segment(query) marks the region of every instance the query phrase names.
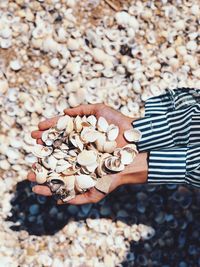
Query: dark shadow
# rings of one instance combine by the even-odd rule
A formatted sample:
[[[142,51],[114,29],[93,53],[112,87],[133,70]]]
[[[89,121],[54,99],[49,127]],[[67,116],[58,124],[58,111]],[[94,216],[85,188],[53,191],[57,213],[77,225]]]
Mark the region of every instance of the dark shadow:
[[[193,188],[173,185],[164,186],[140,185],[129,185],[121,187],[97,204],[77,206],[73,205],[69,205],[57,206],[55,200],[48,198],[35,195],[32,191],[30,182],[23,181],[17,184],[14,197],[11,201],[12,207],[11,216],[6,219],[15,223],[11,228],[14,231],[26,230],[30,235],[52,235],[64,227],[70,220],[84,220],[88,218],[107,218],[124,221],[128,225],[136,223],[141,223],[152,226],[156,230],[156,234],[152,239],[140,242],[131,242],[131,249],[123,261],[122,266],[133,266],[138,267],[143,266],[176,267],[196,267],[200,266],[200,191]],[[135,256],[134,262],[130,252],[134,252]],[[188,265],[183,265],[185,261]],[[182,261],[182,265],[178,264]]]

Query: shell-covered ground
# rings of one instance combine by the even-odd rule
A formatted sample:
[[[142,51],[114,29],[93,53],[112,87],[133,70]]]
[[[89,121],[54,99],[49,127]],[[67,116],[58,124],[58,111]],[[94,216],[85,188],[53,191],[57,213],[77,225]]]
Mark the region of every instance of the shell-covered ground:
[[[31,184],[25,180],[27,172],[36,158],[30,153],[34,143],[30,136],[30,132],[35,129],[40,120],[62,113],[63,109],[85,103],[104,103],[131,117],[139,117],[144,115],[144,103],[147,98],[161,93],[167,88],[185,87],[200,88],[200,51],[199,43],[200,21],[200,9],[198,0],[188,1],[179,0],[163,1],[71,0],[17,0],[13,1],[1,0],[0,5],[0,177],[0,267],[44,267],[123,266],[200,267],[200,248],[199,244],[200,234],[200,191],[190,187],[173,185],[161,186],[146,185],[140,186],[128,186],[120,188],[98,204],[79,206],[68,205],[61,207],[56,206],[54,200],[36,196],[31,191]],[[154,237],[146,235],[154,229],[155,233]]]

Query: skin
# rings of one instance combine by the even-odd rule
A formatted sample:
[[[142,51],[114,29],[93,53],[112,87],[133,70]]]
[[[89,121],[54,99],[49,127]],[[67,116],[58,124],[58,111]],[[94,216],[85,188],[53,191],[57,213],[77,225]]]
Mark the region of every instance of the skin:
[[[98,119],[101,116],[107,120],[109,124],[116,124],[119,128],[119,134],[117,139],[117,143],[118,147],[122,147],[127,144],[127,141],[124,139],[123,134],[125,130],[132,128],[131,122],[132,123],[134,119],[130,118],[111,108],[103,104],[96,104],[92,105],[82,105],[75,108],[69,109],[65,109],[64,112],[67,115],[74,117],[78,115],[83,116],[95,115]],[[126,184],[132,184],[145,183],[147,180],[148,172],[147,153],[139,153],[135,158],[133,163],[126,167],[124,171],[117,174],[109,175],[109,178],[111,178],[111,184],[109,189],[109,193],[116,189],[118,186]],[[66,203],[80,205],[78,204],[97,203],[107,195],[99,191],[94,188],[92,188],[85,193],[77,196],[73,199]],[[32,138],[34,138],[38,144],[42,144],[41,136],[43,132],[51,127],[55,126],[59,118],[59,116],[40,122],[38,126],[38,130],[32,132],[31,134]],[[37,194],[47,196],[51,196],[52,194],[50,190],[47,186],[39,185],[35,185],[32,190]],[[33,182],[37,181],[35,180],[35,173],[32,171],[27,174],[27,179]],[[66,204],[61,201],[58,201],[58,204]],[[33,167],[34,170],[34,164]]]

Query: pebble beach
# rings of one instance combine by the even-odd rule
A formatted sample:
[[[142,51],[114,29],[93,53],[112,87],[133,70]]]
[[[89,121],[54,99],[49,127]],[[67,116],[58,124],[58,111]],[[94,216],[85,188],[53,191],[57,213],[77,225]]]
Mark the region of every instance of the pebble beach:
[[[69,204],[58,206],[53,198],[35,195],[32,191],[33,184],[26,180],[27,173],[37,158],[31,153],[35,142],[31,137],[31,131],[35,130],[40,121],[62,113],[65,108],[75,107],[81,104],[103,103],[133,118],[144,117],[144,102],[150,97],[159,95],[166,90],[185,87],[200,89],[200,5],[198,0],[186,1],[181,0],[163,1],[77,0],[0,0],[0,198],[0,267],[138,267],[142,266],[157,267],[200,267],[200,190],[187,185],[127,185],[119,188],[98,203],[75,206]]]

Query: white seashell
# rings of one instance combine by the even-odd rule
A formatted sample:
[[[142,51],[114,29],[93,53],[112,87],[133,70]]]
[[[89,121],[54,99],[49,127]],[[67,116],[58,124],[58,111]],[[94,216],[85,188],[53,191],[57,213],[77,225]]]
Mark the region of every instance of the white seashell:
[[[56,172],[59,173],[63,172],[69,168],[72,167],[72,164],[65,160],[61,159],[59,161],[58,159],[57,165],[55,169]]]
[[[109,153],[113,153],[114,151],[117,146],[117,145],[116,141],[106,141],[103,146],[103,151]]]
[[[87,119],[88,122],[94,127],[96,127],[97,120],[95,116],[94,115],[90,115]]]
[[[95,140],[95,144],[97,148],[97,149],[99,152],[103,152],[104,150],[104,145],[106,141],[106,135],[102,133],[98,133],[98,137],[96,141]]]
[[[5,38],[3,39],[8,39],[12,37],[12,30],[8,27],[4,27],[6,28],[1,29],[0,33],[0,37]]]
[[[40,158],[44,158],[52,154],[53,150],[54,149],[50,147],[46,147],[42,145],[38,144],[36,145],[35,145],[32,152],[36,157]]]
[[[47,180],[48,171],[41,165],[38,163],[36,163],[35,166],[34,170],[36,177],[36,181],[38,184],[42,184],[46,182]]]
[[[111,156],[107,158],[106,158],[104,162],[105,167],[109,170],[112,171],[116,172],[120,172],[120,171],[124,170],[124,166],[121,162],[120,158],[119,158],[115,156]]]
[[[90,177],[92,176],[86,175],[76,175],[75,178],[75,182],[77,189],[85,190],[91,188],[95,186],[96,182],[95,180]]]
[[[137,20],[136,18],[135,20],[135,17],[128,15],[130,14],[124,11],[120,11],[122,12],[117,12],[115,15],[115,17],[117,24],[124,26],[129,26],[136,30],[136,32],[139,28],[139,24]]]
[[[108,129],[108,125],[109,127],[108,123],[105,118],[101,117],[99,117],[97,123],[97,127],[99,131],[106,133]]]
[[[74,175],[70,175],[70,176],[63,177],[63,181],[64,181],[66,187],[69,191],[74,190],[75,180],[75,176]]]
[[[77,161],[81,166],[85,166],[94,164],[96,162],[97,158],[97,153],[95,151],[89,150],[91,151],[87,150],[83,150],[77,157]]]
[[[56,128],[59,131],[65,130],[65,133],[68,134],[72,132],[73,130],[74,125],[73,122],[73,118],[69,117],[71,116],[66,115],[61,117],[60,117],[57,123]]]
[[[14,148],[10,147],[8,147],[5,153],[8,158],[9,162],[11,160],[16,160],[20,158],[20,154],[18,150]]]
[[[142,135],[140,131],[137,129],[129,129],[131,130],[126,130],[124,133],[124,135],[125,139],[129,142],[137,142],[141,139]]]
[[[98,48],[94,48],[92,52],[92,55],[95,61],[100,63],[104,63],[104,61],[108,59],[108,55],[102,50]]]
[[[96,132],[93,128],[87,127],[86,127],[82,130],[81,135],[81,139],[82,139],[84,143],[95,142],[97,140],[98,136],[99,136],[97,130]]]
[[[2,94],[6,93],[9,88],[9,86],[7,80],[3,79],[5,80],[0,79],[0,93]]]
[[[79,133],[79,131],[80,133],[83,127],[82,124],[82,120],[80,116],[76,116],[76,118],[74,120],[74,127],[75,131]]]
[[[74,50],[78,50],[80,46],[79,41],[79,40],[71,38],[69,38],[67,42],[67,47],[68,49],[73,51]]]
[[[122,149],[120,152],[121,163],[125,165],[127,165],[133,162],[134,156],[134,154],[129,152],[130,151],[124,150]]]
[[[10,63],[10,68],[15,71],[17,71],[21,69],[22,67],[22,65],[20,61],[16,60],[12,60]]]
[[[116,140],[117,136],[118,138],[119,131],[119,127],[111,124],[111,126],[110,124],[107,130],[107,136],[109,141],[113,141]]]
[[[59,65],[59,59],[57,58],[52,58],[49,63],[52,68],[57,68]]]
[[[42,158],[41,162],[44,167],[50,170],[53,170],[54,171],[56,167],[58,160],[56,159],[54,154],[49,156],[48,156],[44,158]]]
[[[196,41],[194,40],[189,41],[186,45],[186,48],[191,51],[195,51],[196,50],[198,46]]]
[[[79,148],[82,152],[83,148],[83,144],[78,134],[74,133],[71,133],[69,137],[70,142],[76,147]]]
[[[96,172],[95,171],[98,166],[98,164],[96,161],[94,164],[88,165],[87,164],[86,168],[89,172],[90,173]]]
[[[79,74],[81,66],[82,65],[78,62],[68,62],[66,68],[67,71],[71,73],[71,74],[75,76]]]
[[[4,49],[7,49],[11,47],[12,45],[12,39],[0,39],[0,47]]]

